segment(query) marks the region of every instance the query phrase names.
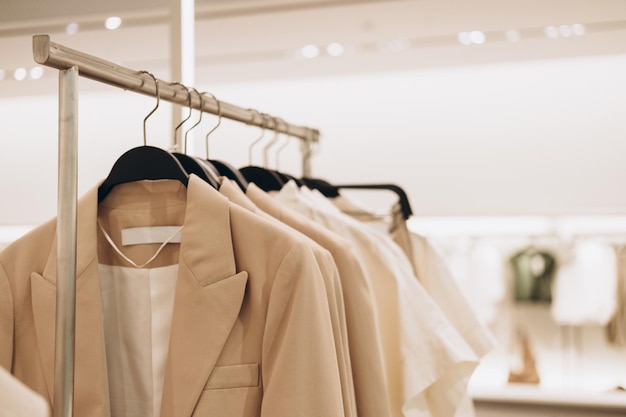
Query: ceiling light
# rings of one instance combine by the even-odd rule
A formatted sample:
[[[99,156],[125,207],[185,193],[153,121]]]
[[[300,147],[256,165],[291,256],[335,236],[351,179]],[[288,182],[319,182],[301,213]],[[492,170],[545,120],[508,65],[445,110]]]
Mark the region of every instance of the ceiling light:
[[[513,42],[517,42],[521,39],[521,35],[519,31],[517,30],[512,30],[507,30],[505,33],[505,35],[508,41]]]
[[[30,71],[30,76],[31,78],[36,80],[41,78],[43,74],[43,68],[38,66],[37,67],[33,67]]]
[[[308,59],[317,57],[319,54],[319,49],[317,46],[313,45],[307,45],[300,50],[301,54],[304,58],[308,58]]]
[[[5,77],[5,71],[1,69],[0,70],[0,80],[3,80]]]
[[[13,77],[14,75],[15,80],[21,81],[25,79],[28,73],[26,69],[24,68],[17,68],[14,72]]]
[[[113,16],[106,19],[105,24],[106,29],[113,30],[118,29],[121,25],[122,21],[121,17]]]
[[[66,27],[66,34],[71,35],[73,35],[77,33],[79,29],[79,24],[77,23],[69,23]]]
[[[483,32],[479,31],[471,31],[469,35],[472,42],[472,43],[477,44],[482,44],[485,42],[486,38],[485,34]]]
[[[457,37],[459,42],[463,45],[470,45],[472,42],[471,36],[469,32],[460,32]]]
[[[570,26],[566,25],[560,25],[558,29],[561,36],[566,37],[567,37],[571,36],[572,32]]]
[[[558,37],[559,35],[559,31],[557,27],[553,26],[549,26],[545,28],[545,32],[548,37],[553,39]]]
[[[580,36],[584,35],[586,31],[584,25],[580,24],[576,24],[572,25],[572,30],[573,34],[577,36]]]
[[[341,44],[337,43],[331,43],[326,47],[326,51],[330,56],[337,57],[343,55],[345,51],[345,49]]]

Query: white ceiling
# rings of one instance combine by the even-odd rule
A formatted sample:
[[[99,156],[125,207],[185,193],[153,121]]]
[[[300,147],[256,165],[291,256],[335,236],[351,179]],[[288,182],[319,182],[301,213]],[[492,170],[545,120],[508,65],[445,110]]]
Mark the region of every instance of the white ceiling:
[[[286,77],[299,77],[501,62],[626,53],[626,2],[622,0],[474,0],[419,0],[415,1],[351,0],[336,1],[322,0],[196,0],[196,52],[197,82],[202,83]],[[36,80],[14,81],[10,75],[15,68],[34,66],[30,46],[32,34],[49,33],[54,41],[134,69],[147,69],[168,80],[169,50],[168,2],[164,0],[111,0],[104,2],[69,0],[42,2],[35,0],[1,0],[0,10],[0,68],[7,72],[0,86],[0,96],[46,92]],[[306,44],[316,44],[322,49],[332,41],[346,45],[346,55],[334,58],[321,54],[319,58],[306,60],[296,54]],[[546,26],[584,24],[586,35],[552,38],[546,36]],[[459,32],[479,30],[486,34],[486,42],[482,45],[463,46],[458,41]],[[123,17],[122,27],[114,31],[104,30],[103,21],[109,14]],[[64,34],[65,25],[78,21],[81,30],[75,35]],[[517,42],[507,41],[506,30],[516,29],[522,38]],[[394,43],[408,48],[391,53],[388,47]],[[55,77],[54,70],[46,70],[44,77]]]

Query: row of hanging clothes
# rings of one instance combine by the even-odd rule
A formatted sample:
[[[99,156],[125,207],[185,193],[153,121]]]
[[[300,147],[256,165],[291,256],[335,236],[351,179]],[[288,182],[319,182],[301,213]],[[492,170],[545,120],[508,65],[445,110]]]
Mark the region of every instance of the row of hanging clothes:
[[[78,199],[77,212],[76,310],[73,412],[80,417],[246,417],[250,416],[349,417],[395,417],[472,415],[467,383],[479,361],[493,346],[492,338],[465,301],[440,255],[427,239],[409,232],[405,220],[412,214],[407,196],[397,185],[334,185],[317,178],[301,178],[255,166],[236,169],[226,163],[141,145],[121,155],[106,178]],[[41,225],[0,252],[0,366],[53,407],[55,350],[56,228],[52,220]],[[341,192],[349,188],[392,190],[400,199],[385,232],[374,226],[380,219]]]

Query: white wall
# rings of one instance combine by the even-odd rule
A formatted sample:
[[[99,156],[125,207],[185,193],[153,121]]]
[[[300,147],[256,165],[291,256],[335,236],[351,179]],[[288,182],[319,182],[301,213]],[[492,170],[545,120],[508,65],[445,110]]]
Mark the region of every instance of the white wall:
[[[620,188],[626,173],[626,164],[621,163],[626,152],[626,54],[600,57],[499,64],[363,75],[201,86],[226,101],[278,115],[289,121],[320,128],[324,137],[314,160],[314,174],[337,183],[364,182],[394,182],[406,188],[417,215],[558,214],[626,214],[626,195]],[[3,145],[0,167],[0,189],[4,198],[0,208],[0,224],[36,224],[54,215],[56,208],[56,95],[0,99]],[[141,144],[142,118],[153,107],[153,100],[112,88],[90,91],[90,81],[81,79],[84,90],[80,97],[80,169],[79,190],[80,194],[107,174],[115,159],[125,150]],[[247,145],[260,134],[260,129],[225,122],[211,139],[212,158],[228,160],[236,166],[247,165]],[[165,146],[170,136],[170,109],[164,104],[149,124],[149,144]],[[299,175],[297,144],[294,140],[283,155],[281,169]],[[208,115],[201,131],[207,132],[216,118]],[[56,80],[43,79],[35,82],[56,84]]]

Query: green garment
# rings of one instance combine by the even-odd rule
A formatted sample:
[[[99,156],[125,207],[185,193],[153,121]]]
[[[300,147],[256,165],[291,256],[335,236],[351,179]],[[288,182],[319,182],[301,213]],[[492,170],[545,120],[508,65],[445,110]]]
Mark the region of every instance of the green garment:
[[[552,300],[552,285],[557,267],[557,263],[555,257],[549,252],[538,250],[532,247],[529,247],[517,253],[511,257],[510,262],[513,269],[514,277],[515,300],[520,301],[545,302],[549,304]]]

